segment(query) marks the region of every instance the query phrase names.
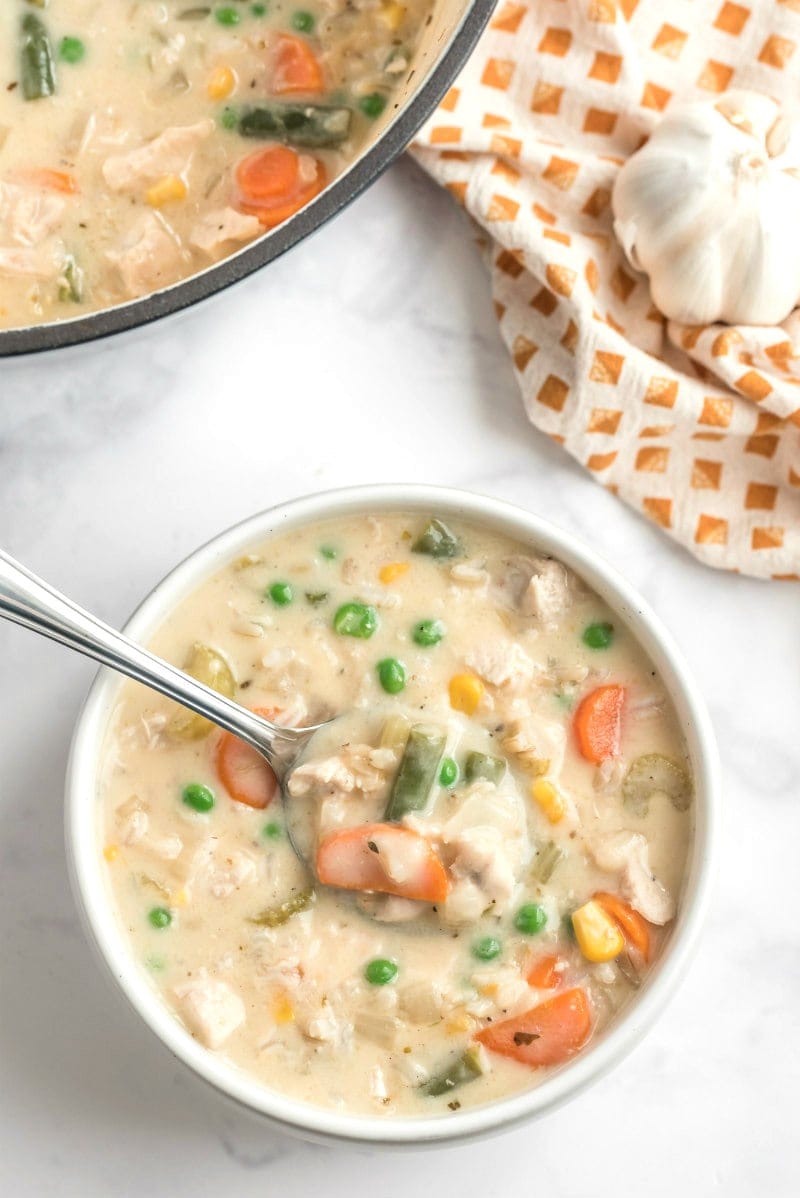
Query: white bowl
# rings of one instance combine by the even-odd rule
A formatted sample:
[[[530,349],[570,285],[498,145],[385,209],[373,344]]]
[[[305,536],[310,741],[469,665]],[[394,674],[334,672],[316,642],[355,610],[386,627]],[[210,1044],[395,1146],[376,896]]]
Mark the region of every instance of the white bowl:
[[[687,745],[695,780],[694,828],[679,913],[662,954],[631,1006],[591,1046],[532,1090],[480,1107],[432,1118],[381,1118],[340,1113],[306,1104],[273,1091],[195,1041],[162,1002],[131,955],[111,903],[99,839],[98,767],[104,735],[123,682],[115,673],[101,669],[89,693],[75,731],[67,773],[66,814],[67,855],[74,892],[89,937],[117,985],[148,1026],[181,1061],[218,1090],[290,1132],[319,1141],[399,1147],[458,1142],[511,1127],[555,1109],[618,1063],[652,1026],[679,983],[696,944],[709,899],[719,811],[719,765],[713,733],[705,706],[674,644],[653,613],[623,578],[571,535],[521,509],[490,498],[447,488],[407,485],[377,485],[328,492],[294,500],[257,515],[217,536],[174,569],[137,609],[124,630],[134,639],[147,643],[167,615],[208,576],[267,537],[323,518],[394,511],[420,512],[473,521],[561,559],[593,588],[634,634],[655,665],[672,699]]]

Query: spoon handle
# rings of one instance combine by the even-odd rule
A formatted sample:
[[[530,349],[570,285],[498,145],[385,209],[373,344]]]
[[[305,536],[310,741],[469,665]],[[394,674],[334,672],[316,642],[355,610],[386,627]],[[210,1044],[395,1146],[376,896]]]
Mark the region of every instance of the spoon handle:
[[[0,550],[0,616],[46,636],[138,681],[210,720],[253,746],[280,768],[281,749],[294,739],[291,732],[257,716],[149,652],[80,607]]]

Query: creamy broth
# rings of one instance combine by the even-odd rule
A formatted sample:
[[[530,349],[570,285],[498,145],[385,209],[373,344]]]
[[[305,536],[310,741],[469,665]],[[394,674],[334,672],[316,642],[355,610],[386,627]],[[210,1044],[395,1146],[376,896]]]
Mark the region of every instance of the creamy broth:
[[[662,949],[678,907],[692,822],[690,769],[671,705],[655,671],[623,624],[565,567],[478,526],[399,515],[338,519],[275,537],[217,573],[176,609],[153,638],[153,649],[250,707],[277,713],[284,723],[308,723],[349,712],[315,737],[289,782],[292,828],[315,868],[310,872],[293,853],[274,780],[248,748],[133,683],[124,686],[104,748],[101,814],[109,892],[131,951],[164,1001],[194,1037],[271,1088],[315,1104],[363,1114],[440,1116],[532,1087],[600,1035],[632,999]]]
[[[232,0],[228,3],[195,4],[188,0],[56,0],[40,5],[27,0],[3,0],[0,17],[0,328],[64,319],[140,297],[197,272],[282,222],[310,200],[354,158],[384,111],[397,102],[431,0]]]

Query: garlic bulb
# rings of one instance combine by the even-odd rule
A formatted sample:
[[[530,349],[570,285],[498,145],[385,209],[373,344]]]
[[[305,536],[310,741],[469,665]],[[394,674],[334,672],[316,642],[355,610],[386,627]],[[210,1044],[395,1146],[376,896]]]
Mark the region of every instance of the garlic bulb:
[[[691,102],[677,108],[658,125],[646,144],[625,163],[617,178],[613,193],[614,230],[632,266],[648,274],[654,303],[669,319],[688,324],[712,323],[777,324],[787,316],[800,299],[800,145],[779,105],[766,95],[734,90],[715,102]]]

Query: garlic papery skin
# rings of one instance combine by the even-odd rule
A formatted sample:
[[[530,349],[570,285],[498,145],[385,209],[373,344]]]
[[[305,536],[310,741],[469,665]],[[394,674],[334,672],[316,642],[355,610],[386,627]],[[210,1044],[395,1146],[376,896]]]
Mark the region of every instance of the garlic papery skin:
[[[715,102],[692,102],[678,107],[661,121],[645,145],[622,166],[613,189],[614,230],[633,268],[648,274],[653,302],[668,319],[695,326],[712,323],[773,325],[785,319],[800,299],[800,145],[792,125],[777,102],[761,94],[736,89]]]

